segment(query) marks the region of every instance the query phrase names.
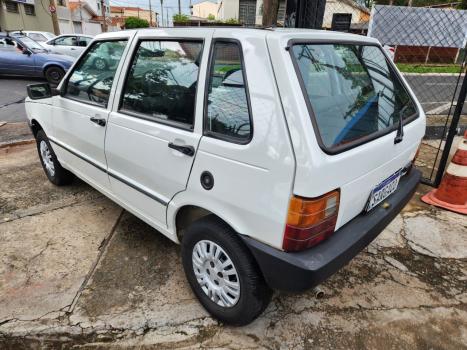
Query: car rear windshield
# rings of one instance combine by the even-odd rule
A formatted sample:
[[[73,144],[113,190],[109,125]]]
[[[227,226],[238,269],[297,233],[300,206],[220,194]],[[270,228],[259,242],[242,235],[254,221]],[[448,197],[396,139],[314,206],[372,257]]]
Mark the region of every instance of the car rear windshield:
[[[417,112],[415,104],[401,82],[399,78],[387,61],[385,56],[379,47],[374,45],[338,44],[300,44],[292,45],[292,54],[309,110],[321,145],[325,150],[337,152],[362,143],[391,131],[402,121],[415,116]]]

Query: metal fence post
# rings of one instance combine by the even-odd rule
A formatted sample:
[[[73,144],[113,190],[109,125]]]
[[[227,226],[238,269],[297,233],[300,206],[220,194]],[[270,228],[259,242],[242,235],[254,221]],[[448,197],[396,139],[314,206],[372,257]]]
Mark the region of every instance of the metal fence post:
[[[465,68],[466,64],[466,58],[464,58],[462,70],[464,76],[462,84],[457,101],[448,133],[445,143],[444,149],[442,154],[434,183],[434,187],[439,187],[442,179],[449,155],[450,151],[454,138],[456,135],[458,126],[466,98],[467,90],[467,73]]]

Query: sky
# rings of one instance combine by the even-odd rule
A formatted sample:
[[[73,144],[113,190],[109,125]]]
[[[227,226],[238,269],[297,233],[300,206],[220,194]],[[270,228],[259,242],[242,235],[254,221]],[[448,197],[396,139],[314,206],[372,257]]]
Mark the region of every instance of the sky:
[[[160,0],[110,0],[111,5],[120,6],[127,6],[138,7],[148,9],[149,7],[149,1],[151,1],[151,5],[153,10],[159,13],[159,20],[160,18],[161,8],[161,4]],[[168,10],[170,20],[174,14],[178,13],[178,0],[163,0],[164,12],[164,19],[166,16]],[[190,4],[190,0],[180,0],[182,13],[186,14],[190,14],[190,10],[189,6]],[[192,4],[200,1],[198,0],[192,0]]]

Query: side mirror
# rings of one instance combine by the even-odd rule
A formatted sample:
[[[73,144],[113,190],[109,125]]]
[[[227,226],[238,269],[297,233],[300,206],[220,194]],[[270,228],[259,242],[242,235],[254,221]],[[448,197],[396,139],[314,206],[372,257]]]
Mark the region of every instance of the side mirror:
[[[55,88],[53,88],[47,83],[41,83],[37,84],[31,84],[27,86],[28,97],[33,100],[43,99],[45,98],[49,98],[53,96],[59,95],[59,90]]]
[[[26,55],[30,55],[31,53],[29,49],[25,48],[23,48],[22,51],[22,53]]]

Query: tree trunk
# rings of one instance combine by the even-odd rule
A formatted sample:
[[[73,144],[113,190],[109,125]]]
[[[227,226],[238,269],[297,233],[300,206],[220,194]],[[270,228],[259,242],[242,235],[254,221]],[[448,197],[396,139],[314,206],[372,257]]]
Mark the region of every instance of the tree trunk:
[[[265,27],[276,26],[277,24],[277,20],[279,5],[279,0],[264,0],[263,3],[263,12],[262,25]]]

